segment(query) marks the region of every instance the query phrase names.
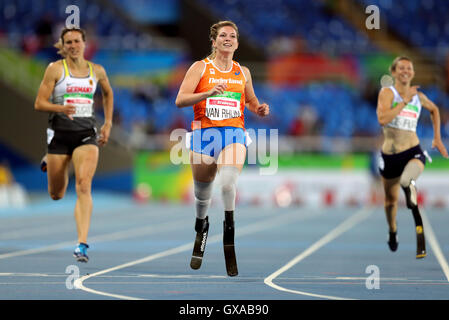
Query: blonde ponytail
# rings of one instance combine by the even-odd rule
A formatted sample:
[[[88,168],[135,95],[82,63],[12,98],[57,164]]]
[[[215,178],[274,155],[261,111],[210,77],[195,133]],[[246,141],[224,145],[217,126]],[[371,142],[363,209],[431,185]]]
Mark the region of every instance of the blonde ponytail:
[[[66,58],[66,54],[63,47],[62,41],[60,38],[54,45],[55,48],[58,49],[58,52],[56,52],[64,58]]]

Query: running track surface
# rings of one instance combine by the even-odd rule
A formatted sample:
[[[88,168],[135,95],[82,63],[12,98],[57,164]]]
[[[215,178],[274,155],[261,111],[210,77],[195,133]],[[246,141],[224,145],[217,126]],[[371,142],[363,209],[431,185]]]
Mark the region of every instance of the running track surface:
[[[220,204],[214,204],[209,211],[210,221],[209,236],[202,267],[193,271],[189,266],[194,237],[194,205],[153,203],[142,205],[125,196],[94,193],[94,209],[89,237],[89,262],[85,264],[77,263],[72,255],[77,240],[73,212],[75,197],[71,194],[56,203],[43,196],[24,209],[0,209],[0,299],[81,300],[137,299],[154,300],[315,300],[342,299],[381,300],[445,300],[449,298],[449,268],[447,262],[449,255],[449,214],[445,209],[424,209],[424,227],[427,244],[427,257],[419,260],[415,259],[416,244],[413,219],[410,212],[404,208],[398,210],[398,227],[399,245],[397,253],[390,252],[387,245],[387,226],[382,207],[350,208],[327,208],[293,207],[285,208],[238,206],[236,212],[236,250],[239,272],[238,277],[227,277],[222,246],[222,227],[223,213]]]

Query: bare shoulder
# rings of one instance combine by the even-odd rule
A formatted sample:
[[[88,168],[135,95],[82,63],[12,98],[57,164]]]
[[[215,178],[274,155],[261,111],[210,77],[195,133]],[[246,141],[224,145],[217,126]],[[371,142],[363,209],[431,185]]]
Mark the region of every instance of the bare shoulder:
[[[196,72],[203,72],[204,68],[205,68],[206,64],[203,60],[200,60],[196,61],[190,66],[189,71]]]
[[[240,66],[244,74],[246,79],[249,80],[251,79],[251,74],[249,68],[245,66],[241,65]]]
[[[250,71],[248,67],[241,65],[240,66],[241,68],[245,74],[250,74]]]
[[[379,92],[379,96],[383,96],[390,97],[388,96],[394,97],[394,94],[392,90],[388,87],[382,87]]]
[[[93,70],[95,74],[98,79],[104,78],[106,75],[106,71],[104,67],[102,65],[91,62],[90,63],[92,64],[93,68]]]
[[[204,61],[200,60],[201,61],[195,61],[189,68],[186,73],[185,78],[189,79],[189,81],[193,81],[195,79],[200,79],[206,67],[206,63]]]
[[[247,66],[241,65],[240,66],[242,69],[243,70],[246,72],[250,72],[249,68]]]
[[[428,99],[428,98],[422,91],[418,91],[418,95],[420,100],[422,100],[427,101]]]
[[[57,60],[57,61],[49,63],[46,70],[46,76],[52,79],[59,79],[62,75],[63,69],[63,65],[62,60]]]
[[[62,61],[63,60],[55,60],[57,61],[50,62],[47,67],[47,70],[51,71],[61,69],[59,68],[63,68]]]
[[[437,108],[437,107],[434,102],[429,99],[423,92],[419,91],[418,92],[418,96],[422,106],[427,109],[429,110],[433,110]]]

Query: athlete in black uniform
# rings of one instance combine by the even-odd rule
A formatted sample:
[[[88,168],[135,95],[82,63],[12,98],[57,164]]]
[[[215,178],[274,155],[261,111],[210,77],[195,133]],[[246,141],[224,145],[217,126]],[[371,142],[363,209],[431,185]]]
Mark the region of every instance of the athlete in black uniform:
[[[426,162],[426,157],[420,145],[420,141],[416,132],[418,121],[422,107],[430,112],[434,133],[432,148],[436,148],[445,159],[449,157],[447,150],[442,141],[440,131],[440,116],[438,107],[423,93],[418,90],[418,86],[412,86],[411,83],[415,75],[413,63],[410,59],[404,56],[395,58],[390,68],[391,74],[394,79],[394,85],[382,88],[379,93],[377,111],[378,120],[383,129],[384,138],[379,165],[379,171],[382,177],[385,195],[384,205],[389,231],[389,237],[388,244],[391,251],[396,251],[398,247],[396,218],[400,189],[402,188],[406,197],[406,205],[412,212],[416,227],[417,243],[417,249],[416,258],[420,259],[426,256],[424,229],[418,204],[417,191],[415,184],[424,169]]]
[[[98,145],[104,146],[108,141],[112,125],[113,107],[113,92],[104,68],[100,65],[90,63],[84,59],[85,41],[85,32],[81,29],[65,29],[61,33],[60,42],[62,46],[60,53],[65,58],[49,64],[46,70],[35,101],[35,110],[49,112],[49,126],[47,130],[47,139],[48,149],[46,157],[46,168],[48,180],[48,192],[53,200],[58,200],[64,197],[68,183],[68,169],[71,160],[74,167],[76,183],[77,200],[75,207],[75,215],[78,237],[78,243],[75,249],[74,256],[78,261],[87,262],[88,258],[86,251],[88,247],[87,240],[92,208],[91,184],[97,166],[99,154]],[[102,90],[105,121],[101,129],[97,138],[96,123],[93,111],[93,97],[98,82]]]

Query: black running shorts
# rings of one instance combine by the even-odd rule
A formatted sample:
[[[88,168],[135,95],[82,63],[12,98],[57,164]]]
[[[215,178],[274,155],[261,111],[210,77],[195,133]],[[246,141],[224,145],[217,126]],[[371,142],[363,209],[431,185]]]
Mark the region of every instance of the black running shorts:
[[[48,154],[65,154],[70,155],[73,153],[74,149],[82,145],[92,144],[98,146],[96,129],[92,129],[79,131],[55,131],[51,129],[47,129],[47,134]]]
[[[402,152],[395,154],[388,155],[381,152],[381,157],[379,160],[379,169],[381,176],[387,179],[391,179],[399,177],[402,173],[405,167],[410,160],[415,159],[419,159],[425,166],[426,162],[426,158],[419,144],[416,146]]]

